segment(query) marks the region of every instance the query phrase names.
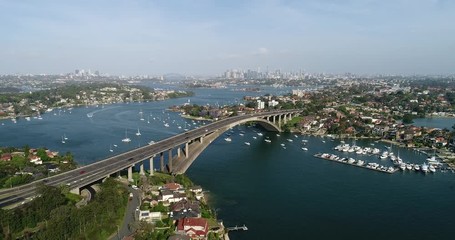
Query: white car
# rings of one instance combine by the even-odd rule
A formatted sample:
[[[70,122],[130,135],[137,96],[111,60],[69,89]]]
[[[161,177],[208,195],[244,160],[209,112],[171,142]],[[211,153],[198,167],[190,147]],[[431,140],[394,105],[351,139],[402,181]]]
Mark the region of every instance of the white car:
[[[132,185],[131,187],[136,190],[139,188],[135,185]]]

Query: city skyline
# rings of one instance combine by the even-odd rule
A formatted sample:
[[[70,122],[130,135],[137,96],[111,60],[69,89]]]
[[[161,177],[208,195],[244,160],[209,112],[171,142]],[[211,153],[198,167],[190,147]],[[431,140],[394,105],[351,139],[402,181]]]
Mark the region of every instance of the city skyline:
[[[98,1],[94,3],[89,1],[68,2],[50,1],[0,1],[0,25],[4,33],[0,41],[0,74],[27,73],[65,73],[80,69],[96,69],[118,75],[159,74],[169,73],[218,75],[229,69],[254,69],[267,67],[288,71],[305,70],[311,72],[374,74],[452,74],[455,66],[455,29],[454,2],[440,0],[399,1],[362,1],[358,0],[342,1],[233,1],[223,2],[201,1],[182,1],[176,2],[162,1]]]

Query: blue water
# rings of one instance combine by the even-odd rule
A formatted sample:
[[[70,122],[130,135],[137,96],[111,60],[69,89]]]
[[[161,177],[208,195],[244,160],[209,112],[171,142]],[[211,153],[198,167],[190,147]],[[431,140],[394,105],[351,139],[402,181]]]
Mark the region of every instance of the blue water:
[[[443,129],[446,128],[450,130],[450,131],[454,130],[452,128],[455,124],[455,118],[439,118],[435,117],[437,118],[423,118],[413,119],[413,125],[420,127],[430,127]]]
[[[191,179],[209,191],[210,200],[226,226],[247,225],[249,231],[230,232],[231,239],[330,239],[451,239],[455,233],[455,203],[455,175],[451,173],[420,174],[411,172],[386,174],[315,158],[311,155],[320,152],[330,152],[340,142],[316,137],[296,136],[282,133],[279,137],[274,133],[266,133],[260,128],[241,126],[233,129],[231,134],[232,142],[225,142],[221,136],[204,151],[187,172]],[[168,106],[188,102],[186,98],[158,102],[110,105],[103,107],[85,107],[62,111],[57,110],[43,115],[43,120],[33,119],[29,122],[21,118],[15,125],[9,120],[0,121],[0,146],[23,146],[27,144],[33,147],[45,146],[63,153],[71,150],[79,164],[87,164],[117,153],[183,132],[183,128],[193,128],[204,123],[182,119],[174,112],[164,111]],[[221,105],[241,100],[243,95],[261,95],[266,92],[254,93],[235,92],[224,89],[198,89],[195,97],[189,98],[191,103],[204,104],[208,103]],[[415,151],[393,147],[393,151],[407,162],[423,163],[426,157]],[[338,153],[342,156],[348,156],[390,166],[389,161],[372,157]],[[357,141],[357,145],[385,148],[381,142]],[[125,129],[132,140],[128,145],[120,140],[125,137]],[[302,139],[307,139],[307,152],[302,150]],[[64,133],[69,138],[64,145],[60,142]],[[269,137],[273,143],[263,142],[264,137]],[[144,121],[140,121],[139,111],[143,112]],[[164,127],[163,121],[170,123],[170,128]],[[138,127],[142,135],[135,136]],[[263,137],[256,135],[259,131],[264,133]],[[250,146],[244,145],[245,141],[251,142]],[[115,152],[108,152],[111,145]],[[87,117],[88,113],[94,114],[92,118]],[[244,137],[238,134],[244,130]],[[285,144],[286,149],[282,148],[281,143]],[[285,139],[293,139],[292,143]]]

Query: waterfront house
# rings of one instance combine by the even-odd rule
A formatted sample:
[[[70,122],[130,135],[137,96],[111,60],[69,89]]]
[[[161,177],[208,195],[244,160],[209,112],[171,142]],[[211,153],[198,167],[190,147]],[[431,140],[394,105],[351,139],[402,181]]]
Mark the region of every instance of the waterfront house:
[[[178,220],[176,231],[178,233],[190,236],[193,239],[206,239],[206,238],[208,231],[208,223],[206,219],[200,218],[185,218]]]
[[[171,198],[174,197],[174,193],[171,191],[167,189],[165,189],[160,191],[160,196],[158,197],[158,201],[167,201]]]
[[[186,194],[182,193],[173,193],[173,197],[172,197],[168,199],[169,203],[174,203],[179,202],[183,200],[186,200],[187,199]]]
[[[35,164],[38,165],[43,163],[40,157],[39,157],[35,155],[31,155],[30,157],[29,155],[29,160],[30,162]]]
[[[175,220],[192,217],[193,218],[201,217],[200,207],[198,202],[186,201],[188,200],[184,200],[176,203],[172,205],[170,215],[171,218]]]
[[[180,184],[176,183],[168,183],[164,185],[163,185],[162,189],[167,189],[172,191],[176,191],[182,188],[182,186]]]
[[[1,155],[0,160],[3,161],[11,161],[12,159],[12,154],[8,153],[5,153]]]

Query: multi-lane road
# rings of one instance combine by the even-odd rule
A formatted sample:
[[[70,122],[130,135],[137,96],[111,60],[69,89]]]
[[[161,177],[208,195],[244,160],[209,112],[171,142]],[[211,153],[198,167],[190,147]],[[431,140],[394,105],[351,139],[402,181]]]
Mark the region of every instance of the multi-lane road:
[[[220,120],[206,125],[168,138],[151,145],[143,146],[115,156],[66,172],[27,184],[13,188],[0,190],[0,207],[15,206],[29,200],[36,195],[36,184],[43,183],[50,186],[57,186],[66,185],[70,188],[77,188],[85,186],[104,178],[111,174],[118,172],[146,159],[184,144],[214,132],[227,126],[235,124],[249,119],[253,120],[260,117],[300,112],[296,110],[283,111],[265,112],[231,117]]]

